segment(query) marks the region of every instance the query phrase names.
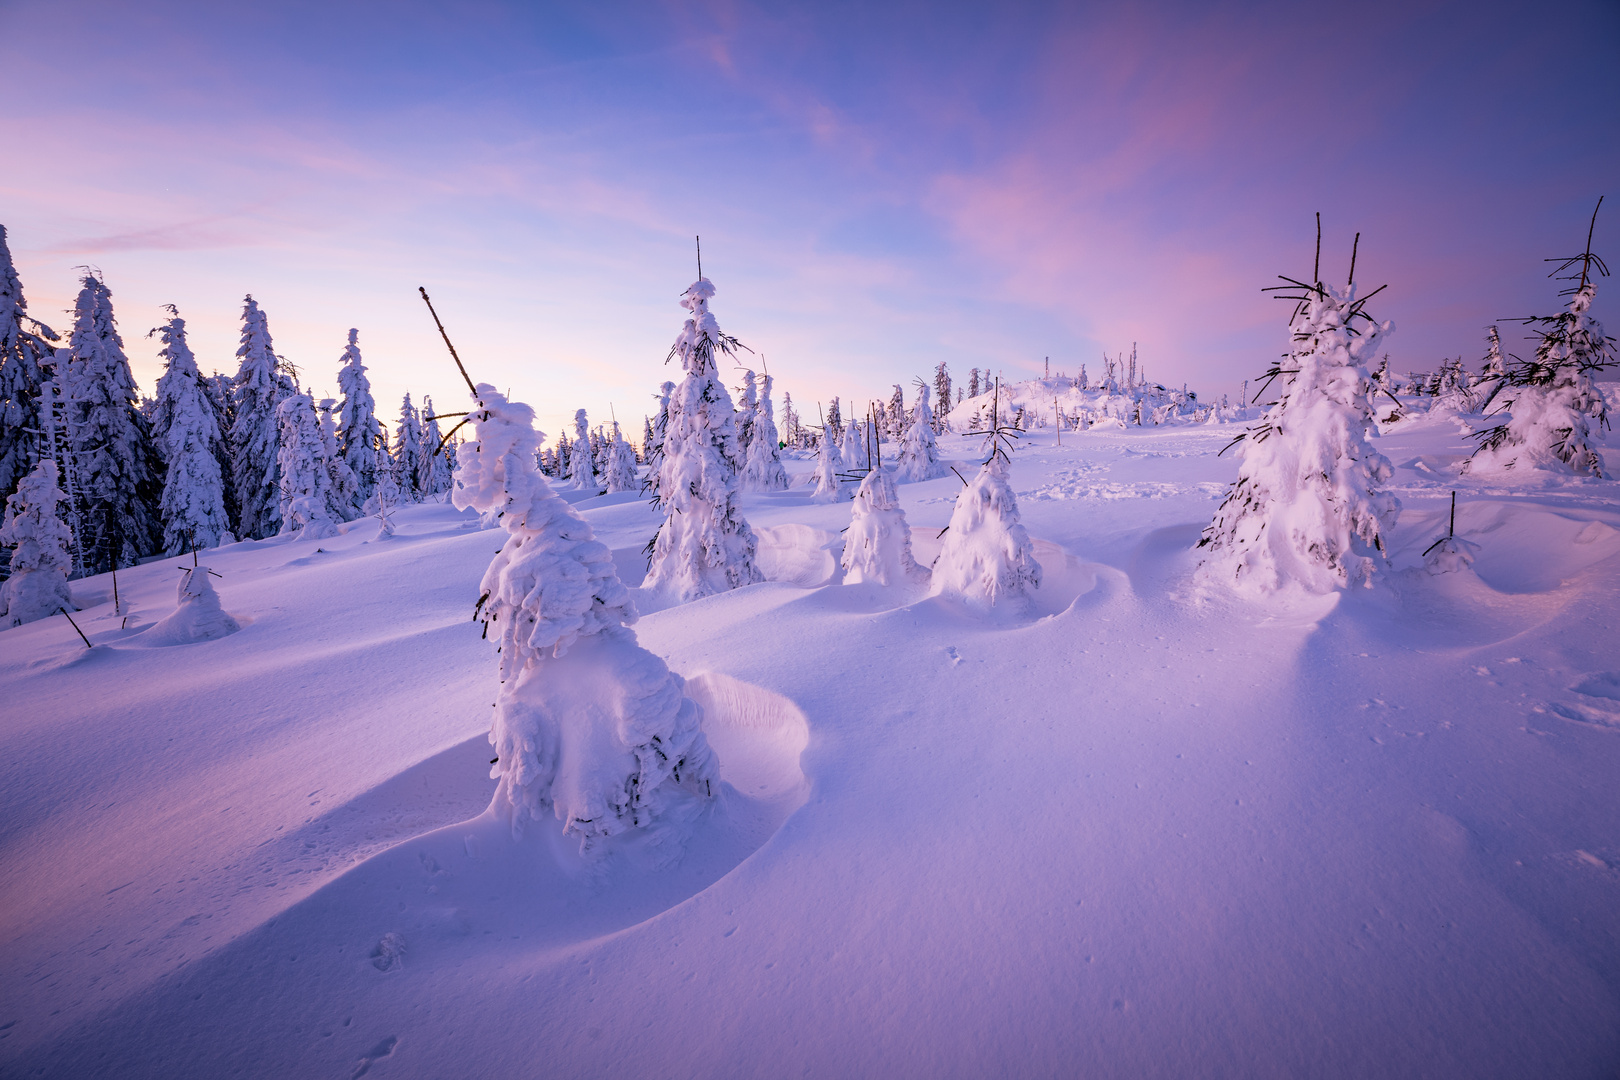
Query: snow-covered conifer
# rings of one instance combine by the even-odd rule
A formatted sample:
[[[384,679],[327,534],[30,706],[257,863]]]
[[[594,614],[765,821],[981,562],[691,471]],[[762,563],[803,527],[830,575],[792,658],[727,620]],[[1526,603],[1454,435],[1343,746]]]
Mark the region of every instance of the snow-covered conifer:
[[[929,573],[915,562],[911,549],[910,530],[899,502],[893,472],[886,467],[871,470],[862,481],[853,502],[851,523],[847,532],[841,559],[846,583],[872,582],[883,585],[919,584],[928,579]],[[925,396],[918,400],[926,408]]]
[[[56,334],[27,316],[26,301],[10,254],[5,227],[0,224],[0,499],[11,492],[41,458],[50,455],[42,450],[38,434],[43,428],[40,401],[45,378],[44,367],[51,362]]]
[[[1041,585],[1041,568],[1034,556],[1033,545],[1021,521],[1014,492],[1008,482],[1009,458],[997,446],[974,479],[958,494],[949,527],[932,570],[933,592],[958,597],[975,606],[1000,606],[1015,610],[1027,606],[1030,592]]]
[[[839,397],[835,396],[831,400],[824,419],[824,425],[836,432],[842,433],[844,426]]]
[[[670,352],[680,359],[686,374],[671,398],[657,488],[659,505],[666,517],[654,540],[645,587],[688,601],[763,580],[755,564],[756,540],[751,529],[736,507],[738,458],[733,402],[717,374],[717,353],[731,357],[739,346],[735,339],[722,333],[707,303],[716,291],[707,278],[701,278],[686,290],[680,303],[691,313]]]
[[[329,516],[336,522],[350,521],[359,516],[363,500],[358,497],[358,481],[348,461],[341,453],[335,414],[339,405],[333,398],[324,398],[318,403],[319,427],[325,452],[325,461],[329,478]]]
[[[70,550],[72,535],[59,516],[58,506],[68,497],[58,486],[59,473],[55,462],[47,458],[37,463],[7,499],[4,524],[0,528],[0,544],[11,546],[10,575],[0,586],[0,628],[8,628],[56,614],[60,610],[74,607],[67,579],[72,566]]]
[[[843,441],[840,448],[845,468],[851,471],[868,469],[872,467],[872,454],[868,447],[868,438],[864,426],[852,417],[848,420],[843,436]]]
[[[1240,472],[1198,545],[1209,550],[1200,570],[1210,579],[1265,593],[1294,585],[1318,593],[1354,584],[1370,584],[1375,571],[1385,560],[1384,536],[1398,517],[1400,502],[1378,487],[1393,474],[1390,463],[1368,440],[1376,431],[1368,366],[1393,327],[1364,314],[1353,282],[1341,290],[1318,283],[1302,287],[1290,328],[1291,354],[1266,373],[1279,392],[1259,423],[1239,442]]]
[[[817,466],[812,475],[816,486],[811,498],[813,502],[836,502],[848,497],[847,483],[840,475],[847,471],[839,446],[829,425],[823,432],[818,442]]]
[[[402,401],[400,418],[396,426],[392,467],[401,502],[409,503],[420,502],[422,493],[418,481],[423,471],[420,414],[412,402],[410,394],[406,392]]]
[[[948,470],[940,459],[932,415],[930,411],[926,389],[919,385],[916,403],[910,423],[905,432],[899,455],[897,478],[902,481],[922,481],[944,476]]]
[[[904,392],[901,384],[893,384],[893,393],[883,416],[881,428],[886,436],[895,440],[903,438],[910,421],[904,403]],[[926,395],[926,390],[920,389],[919,394]]]
[[[597,474],[591,446],[586,409],[578,409],[575,415],[575,437],[570,455],[570,479],[578,490],[596,494],[602,493],[602,486]]]
[[[944,430],[944,422],[951,409],[952,403],[951,393],[952,385],[946,362],[942,361],[937,364],[933,384],[935,399],[934,410],[936,435]]]
[[[608,493],[636,492],[640,487],[639,470],[632,447],[622,436],[616,420],[613,424],[606,474],[606,489]]]
[[[225,502],[224,480],[219,468],[220,444],[223,439],[209,395],[209,384],[201,375],[186,341],[185,322],[171,305],[171,318],[156,331],[164,345],[158,356],[166,361],[165,373],[159,378],[153,418],[153,439],[168,466],[160,503],[163,533],[162,548],[168,554],[215,547],[230,529]]]
[[[161,492],[160,463],[146,419],[137,411],[134,379],[115,323],[109,290],[95,274],[85,274],[76,306],[66,381],[70,393],[68,433],[73,452],[80,507],[81,542],[87,570],[92,574],[130,565],[160,549],[162,533],[158,504]]]
[[[450,465],[442,445],[444,440],[431,397],[424,397],[420,433],[421,439],[417,481],[418,490],[424,498],[446,494],[450,489]]]
[[[357,340],[357,328],[348,330],[348,342],[340,359],[338,383],[342,401],[337,423],[338,451],[355,478],[354,508],[357,513],[371,496],[377,482],[375,446],[378,426],[375,403]]]
[[[240,513],[238,536],[257,539],[277,534],[281,525],[281,490],[277,462],[280,444],[276,409],[287,393],[263,310],[250,295],[245,298],[239,347],[236,354],[240,363],[231,389],[235,415],[230,434],[232,478],[235,486]]]
[[[795,448],[800,447],[800,440],[799,431],[800,427],[799,418],[790,393],[784,392],[783,421],[781,429],[781,435],[788,445]]]
[[[279,403],[277,414],[280,443],[278,462],[281,488],[280,511],[282,535],[296,533],[302,539],[321,539],[336,535],[336,524],[328,513],[331,500],[330,481],[325,444],[311,399],[307,394],[294,394]]]
[[[460,447],[452,499],[457,508],[498,514],[509,537],[483,577],[481,617],[498,635],[500,691],[490,738],[496,758],[491,774],[498,784],[493,806],[519,830],[526,820],[553,816],[585,845],[696,807],[718,784],[717,764],[700,729],[701,709],[683,693],[684,681],[639,644],[631,627],[636,615],[608,548],[594,539],[590,525],[557,496],[532,464],[539,446],[530,409],[478,385],[472,439]],[[677,395],[672,413],[669,464],[685,459],[685,393]]]
[[[968,398],[976,398],[981,394],[983,389],[980,379],[980,370],[976,367],[970,368],[970,379],[967,394]]]
[[[1518,361],[1506,374],[1496,409],[1509,411],[1509,419],[1477,434],[1481,444],[1465,464],[1467,473],[1528,467],[1604,477],[1603,461],[1594,445],[1593,424],[1607,426],[1607,406],[1596,375],[1616,362],[1614,343],[1589,311],[1596,292],[1591,270],[1607,274],[1602,261],[1591,252],[1591,231],[1584,253],[1566,260],[1553,272],[1556,277],[1580,264],[1578,270],[1560,278],[1578,283],[1562,294],[1570,297],[1567,309],[1554,315],[1522,319],[1540,338],[1532,361]]]
[[[373,469],[376,481],[372,496],[367,500],[366,509],[378,519],[378,528],[375,539],[380,540],[386,539],[394,535],[393,511],[400,501],[399,489],[393,474],[392,462],[379,437],[377,445],[373,451],[375,464]]]
[[[178,584],[176,609],[140,635],[140,644],[171,646],[213,640],[237,632],[241,628],[239,622],[224,610],[211,579],[214,575],[208,566],[200,564],[185,568]]]
[[[751,369],[745,371],[744,382],[737,406],[737,439],[739,454],[737,463],[740,471],[746,461],[756,432],[754,430],[757,416],[758,402],[758,386],[756,373]]]
[[[742,475],[742,489],[752,491],[774,491],[787,489],[790,481],[780,460],[778,432],[774,420],[771,398],[772,378],[767,373],[753,413],[752,434]]]

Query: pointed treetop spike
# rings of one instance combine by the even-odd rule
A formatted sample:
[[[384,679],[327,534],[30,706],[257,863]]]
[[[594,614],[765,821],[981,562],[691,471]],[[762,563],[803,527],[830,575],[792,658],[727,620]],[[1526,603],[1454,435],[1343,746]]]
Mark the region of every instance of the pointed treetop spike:
[[[1320,213],[1319,210],[1316,214],[1316,253],[1313,271],[1313,282],[1320,284],[1320,271],[1321,227]]]
[[[701,264],[701,240],[700,236],[695,236],[697,256],[697,262],[698,278],[701,280],[703,276]]]
[[[1350,268],[1349,284],[1353,286],[1354,282],[1354,274],[1357,254],[1359,246],[1359,230],[1355,235],[1355,239],[1353,244],[1352,257]]]

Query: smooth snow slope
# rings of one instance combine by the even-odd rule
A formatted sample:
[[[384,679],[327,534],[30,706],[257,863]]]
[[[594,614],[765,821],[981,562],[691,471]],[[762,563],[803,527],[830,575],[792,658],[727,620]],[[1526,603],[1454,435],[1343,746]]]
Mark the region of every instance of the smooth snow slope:
[[[75,584],[93,652],[59,618],[0,633],[0,912],[0,1075],[159,1077],[1030,1076],[1613,1076],[1620,1055],[1620,483],[1522,477],[1483,484],[1455,474],[1468,445],[1451,420],[1419,418],[1382,438],[1403,503],[1390,588],[1274,611],[1195,591],[1191,548],[1232,474],[1227,426],[1036,437],[1015,455],[1012,481],[1045,575],[1030,618],[980,617],[911,591],[837,584],[836,554],[849,505],[810,505],[807,486],[743,500],[772,581],[645,616],[640,639],[702,688],[730,785],[674,865],[656,839],[593,864],[546,832],[521,840],[478,814],[488,799],[486,727],[496,658],[467,617],[497,537],[441,506],[403,510],[396,539],[371,545],[368,521],[331,540],[242,544],[210,554],[223,604],[245,627],[220,641],[152,650],[118,644],[172,609],[176,559],[119,575],[136,615],[119,631],[105,577]],[[579,504],[633,584],[653,520],[644,503],[613,495]],[[931,560],[960,482],[953,477],[900,487],[920,562]],[[1428,577],[1418,554],[1443,531],[1451,489],[1459,490],[1458,533],[1483,546],[1476,573]],[[966,462],[978,442],[951,437],[942,454]]]

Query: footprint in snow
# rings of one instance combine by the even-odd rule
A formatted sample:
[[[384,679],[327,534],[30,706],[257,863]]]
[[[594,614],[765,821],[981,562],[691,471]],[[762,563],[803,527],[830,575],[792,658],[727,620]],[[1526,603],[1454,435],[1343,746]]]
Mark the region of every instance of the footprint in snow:
[[[360,1058],[351,1074],[351,1080],[357,1080],[368,1072],[372,1064],[377,1061],[391,1056],[398,1043],[398,1037],[390,1035],[373,1047],[370,1052]]]
[[[1551,712],[1566,720],[1606,730],[1620,731],[1620,672],[1609,671],[1592,674],[1571,688],[1581,698],[1565,702],[1551,702],[1548,706]]]

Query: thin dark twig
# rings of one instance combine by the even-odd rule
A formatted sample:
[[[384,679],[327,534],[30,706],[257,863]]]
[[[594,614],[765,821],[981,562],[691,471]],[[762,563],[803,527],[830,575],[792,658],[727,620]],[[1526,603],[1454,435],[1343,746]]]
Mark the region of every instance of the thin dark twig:
[[[479,397],[474,384],[461,361],[441,321],[438,316],[424,287],[419,286],[419,291],[424,301],[428,306],[435,323],[470,391],[475,400]]]
[[[84,642],[88,650],[92,648],[91,644],[68,612],[65,607],[58,609],[68,620],[72,626]]]

